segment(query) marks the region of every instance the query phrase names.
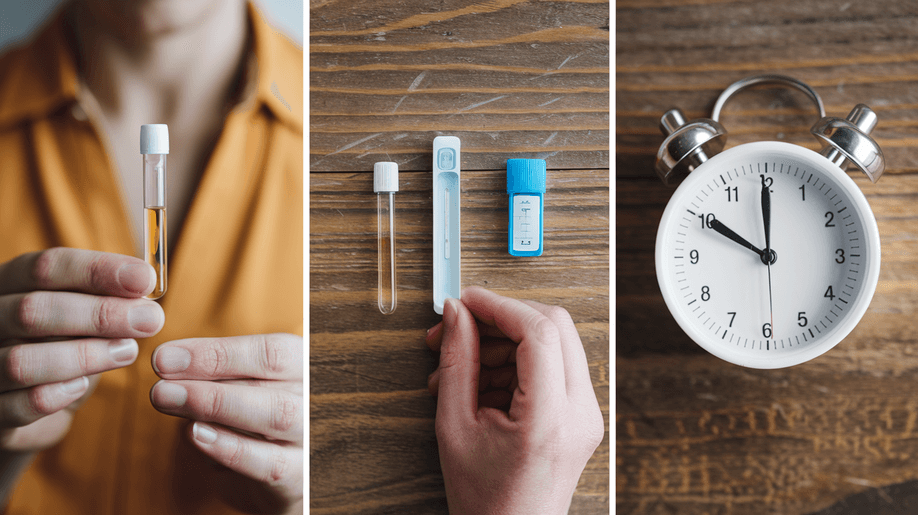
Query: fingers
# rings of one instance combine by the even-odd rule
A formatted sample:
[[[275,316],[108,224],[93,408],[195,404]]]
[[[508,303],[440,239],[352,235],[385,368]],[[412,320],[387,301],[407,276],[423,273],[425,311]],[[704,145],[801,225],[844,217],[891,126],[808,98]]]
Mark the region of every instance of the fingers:
[[[297,395],[302,396],[304,390],[302,381],[280,381],[253,379],[236,379],[232,380],[223,380],[219,382],[222,384],[231,384],[263,388],[272,388],[281,389]]]
[[[530,415],[535,416],[544,410],[555,410],[560,399],[566,390],[563,358],[559,330],[552,321],[537,310],[518,300],[504,297],[478,287],[471,287],[463,290],[462,301],[478,320],[497,327],[512,340],[520,343],[515,352],[516,357],[519,395],[515,395],[510,415],[514,418]]]
[[[462,293],[462,300],[478,321],[485,325],[497,327],[502,334],[513,341],[518,343],[522,340],[524,333],[531,329],[540,314],[526,306],[520,301],[502,296],[482,288],[473,286],[464,289]]]
[[[44,417],[59,411],[76,401],[85,393],[89,386],[89,379],[84,376],[67,381],[42,385],[0,394],[0,427],[8,428],[24,426]]]
[[[5,338],[37,338],[49,336],[82,336],[116,338],[137,338],[153,336],[162,328],[165,320],[162,308],[155,302],[143,299],[130,299],[90,295],[80,293],[37,291],[31,293],[0,296],[0,333]]]
[[[482,373],[483,379],[480,381],[479,390],[484,391],[489,388],[502,388],[507,389],[511,384],[515,385],[514,381],[516,378],[516,367],[512,365],[504,367],[489,369]],[[511,392],[515,388],[508,388]]]
[[[483,341],[481,345],[480,358],[481,364],[488,367],[497,367],[509,362],[515,362],[515,355],[517,344],[511,341],[502,338],[501,340]]]
[[[40,290],[49,291],[69,291],[100,295],[108,295],[129,298],[137,298],[149,294],[155,285],[155,271],[141,259],[123,255],[69,248],[53,248],[47,250],[22,255],[0,266],[0,295]]]
[[[427,331],[425,341],[429,348],[435,352],[439,352],[442,339],[442,333],[443,325],[442,321],[441,321]]]
[[[517,345],[508,341],[501,341],[494,344],[482,344],[479,349],[481,370],[479,380],[479,385],[485,385],[489,384],[488,379],[492,370],[505,368],[506,364],[515,362],[515,350]],[[428,388],[432,395],[437,395],[439,384],[439,368],[428,377]],[[515,365],[512,365],[512,368],[515,372]]]
[[[10,346],[0,348],[0,392],[20,389],[48,383],[56,383],[95,374],[129,365],[134,362],[138,354],[138,343],[132,339],[116,339],[112,340],[93,338],[33,344],[20,343]]]
[[[512,395],[510,392],[503,390],[496,390],[482,394],[479,401],[481,406],[497,409],[505,408],[512,400]]]
[[[74,413],[69,409],[62,409],[54,413],[39,419],[32,423],[12,430],[5,430],[0,433],[0,447],[6,452],[17,452],[30,453],[48,448],[58,443],[67,433],[72,421]],[[74,402],[68,407],[73,407]]]
[[[532,301],[522,301],[531,306],[553,321],[558,328],[561,335],[561,343],[565,373],[565,378],[568,395],[575,396],[587,395],[595,399],[595,394],[589,373],[588,361],[577,329],[569,313],[564,309],[558,306],[551,306]]]
[[[270,334],[222,338],[199,338],[172,341],[161,345],[155,350],[152,359],[153,368],[160,377],[173,380],[182,379],[205,380],[239,379],[302,380],[303,344],[302,337],[286,334]]]
[[[480,387],[495,386],[491,378],[494,373],[488,369],[516,361],[516,344],[506,340],[505,332],[500,328],[500,313],[503,308],[496,308],[494,301],[504,298],[480,288],[470,287],[463,292],[463,303],[467,304],[477,320],[480,337],[480,360],[482,367],[479,383]],[[589,400],[596,400],[589,374],[588,361],[578,331],[568,312],[561,307],[547,305],[534,301],[522,300],[521,302],[539,312],[555,326],[559,337],[565,390],[571,397],[582,397]],[[433,351],[439,351],[443,333],[441,322],[428,331],[426,342]],[[438,369],[428,379],[428,389],[433,396],[438,394],[440,381]],[[513,326],[503,325],[509,331],[513,331]],[[519,332],[512,338],[520,338]],[[478,405],[482,405],[481,397]]]
[[[518,384],[515,365],[511,365],[506,367],[482,369],[480,372],[478,388],[479,394],[478,405],[482,407],[482,392],[489,392],[495,389],[502,389],[512,395]],[[438,396],[439,392],[440,375],[439,368],[428,376],[428,391],[433,396]]]
[[[472,314],[461,301],[454,299],[447,299],[444,305],[443,322],[443,332],[439,364],[439,378],[440,384],[436,418],[438,433],[448,428],[465,426],[474,419],[478,408],[477,399],[479,372],[479,342],[477,328]]]
[[[151,402],[156,409],[167,414],[204,422],[210,422],[262,435],[268,438],[298,443],[303,441],[303,398],[282,389],[264,388],[204,381],[171,381],[162,380],[155,384],[150,393]]]
[[[439,352],[442,339],[442,321],[428,330],[425,340],[429,348],[435,352]],[[485,323],[477,322],[477,327],[481,338],[504,339],[507,337],[498,328],[493,325],[489,325]]]
[[[283,495],[293,498],[302,495],[303,449],[297,446],[284,446],[243,435],[219,426],[196,422],[189,428],[191,439],[200,450],[218,463],[245,476],[268,485]]]

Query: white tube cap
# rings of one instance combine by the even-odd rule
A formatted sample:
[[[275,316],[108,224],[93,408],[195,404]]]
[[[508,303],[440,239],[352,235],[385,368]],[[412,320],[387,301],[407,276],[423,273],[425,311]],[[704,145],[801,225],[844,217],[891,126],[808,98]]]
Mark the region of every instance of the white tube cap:
[[[378,162],[374,164],[374,192],[395,192],[399,191],[398,182],[398,167],[397,163],[391,162]]]
[[[140,139],[140,154],[169,154],[169,145],[168,128],[166,124],[145,124],[141,126]]]

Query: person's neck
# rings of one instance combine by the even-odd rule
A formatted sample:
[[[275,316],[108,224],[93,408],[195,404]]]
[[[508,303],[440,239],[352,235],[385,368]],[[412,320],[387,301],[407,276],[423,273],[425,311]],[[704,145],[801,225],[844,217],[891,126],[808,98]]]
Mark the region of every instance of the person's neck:
[[[197,23],[189,23],[166,34],[150,35],[123,34],[93,19],[93,15],[77,3],[72,6],[70,14],[72,32],[77,44],[77,64],[81,80],[88,88],[106,117],[148,120],[152,123],[181,123],[199,119],[202,110],[220,110],[234,100],[246,45],[248,29],[244,2],[218,2],[214,11],[209,13]]]

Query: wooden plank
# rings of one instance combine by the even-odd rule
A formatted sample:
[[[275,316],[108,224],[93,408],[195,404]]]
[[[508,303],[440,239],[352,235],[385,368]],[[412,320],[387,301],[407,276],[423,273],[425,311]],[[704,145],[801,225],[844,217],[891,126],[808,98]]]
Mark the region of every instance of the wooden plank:
[[[740,0],[683,1],[617,2],[616,141],[616,509],[623,514],[729,514],[886,513],[881,505],[909,512],[914,489],[918,404],[914,399],[916,368],[914,344],[918,331],[913,321],[918,311],[918,234],[915,205],[918,200],[918,107],[911,86],[918,75],[918,43],[908,35],[918,16],[915,4],[891,1],[830,3],[808,0],[768,2],[768,9]],[[887,174],[874,186],[859,172],[849,172],[873,207],[881,234],[883,259],[877,294],[861,323],[841,344],[820,358],[790,369],[765,371],[746,369],[720,361],[699,348],[680,329],[666,310],[654,272],[654,243],[659,220],[673,189],[662,186],[653,171],[655,153],[663,138],[656,125],[667,108],[680,106],[690,118],[707,116],[719,92],[734,80],[760,73],[781,73],[805,80],[823,97],[828,115],[843,116],[858,102],[872,106],[881,118],[874,134],[887,158]],[[801,93],[759,88],[739,95],[727,104],[722,121],[729,132],[728,147],[751,141],[780,140],[818,149],[808,129],[816,120],[815,109]]]
[[[393,160],[404,170],[430,169],[430,143],[437,134],[457,135],[463,141],[463,167],[467,170],[499,169],[509,157],[545,158],[554,168],[607,168],[609,163],[608,139],[609,117],[609,7],[607,2],[550,1],[534,3],[504,0],[489,3],[451,2],[434,7],[416,2],[388,1],[371,4],[348,2],[313,3],[311,9],[310,62],[310,171],[370,170],[375,161]]]

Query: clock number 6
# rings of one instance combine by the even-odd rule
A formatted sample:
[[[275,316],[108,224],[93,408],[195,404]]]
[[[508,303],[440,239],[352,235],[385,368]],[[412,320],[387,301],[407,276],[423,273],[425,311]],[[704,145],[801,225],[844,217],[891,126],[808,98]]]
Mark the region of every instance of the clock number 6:
[[[771,338],[772,336],[772,328],[770,323],[765,323],[762,330],[764,338]]]

